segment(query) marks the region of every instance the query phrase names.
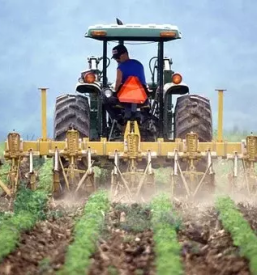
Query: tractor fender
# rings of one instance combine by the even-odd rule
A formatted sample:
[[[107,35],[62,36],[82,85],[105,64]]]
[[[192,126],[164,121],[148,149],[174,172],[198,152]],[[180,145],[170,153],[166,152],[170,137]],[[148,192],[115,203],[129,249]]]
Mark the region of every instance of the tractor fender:
[[[86,83],[78,82],[76,86],[76,89],[75,90],[80,93],[101,93],[101,88],[102,90],[100,83],[98,82],[90,83]]]
[[[170,83],[166,83],[164,86],[163,95],[165,96],[167,94],[174,94],[183,95],[189,93],[189,89],[188,85],[182,82],[183,83],[178,84]]]

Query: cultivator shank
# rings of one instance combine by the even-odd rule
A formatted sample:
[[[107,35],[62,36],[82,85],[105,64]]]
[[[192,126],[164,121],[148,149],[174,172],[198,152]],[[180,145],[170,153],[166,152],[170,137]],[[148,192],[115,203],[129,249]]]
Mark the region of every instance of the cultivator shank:
[[[119,152],[115,149],[114,156],[114,167],[112,171],[111,180],[111,193],[113,197],[120,199],[124,197],[128,198],[131,202],[134,199],[138,199],[142,192],[140,191],[144,190],[145,195],[149,190],[153,190],[155,185],[154,182],[154,175],[151,164],[152,156],[150,149],[146,152],[142,152],[140,146],[140,139],[141,139],[139,130],[138,125],[136,121],[128,121],[125,131],[124,138],[124,147],[123,152]],[[138,164],[144,159],[146,163],[146,167],[144,169],[140,169]],[[120,164],[121,160],[123,163],[121,168]],[[143,199],[142,195],[140,199]]]
[[[82,150],[78,132],[73,129],[68,131],[66,137],[65,146],[63,150],[60,150],[57,145],[54,150],[50,150],[49,156],[54,158],[53,181],[53,193],[59,192],[62,187],[61,181],[61,177],[63,177],[66,189],[69,191],[72,190],[77,193],[81,188],[90,193],[95,191],[94,178],[94,174],[92,168],[93,163],[91,159],[91,149],[87,147],[87,150]]]
[[[205,180],[207,180],[209,186],[213,186],[214,184],[213,158],[216,158],[216,152],[212,151],[211,152],[211,148],[206,148],[204,152],[199,151],[199,144],[198,135],[195,133],[188,133],[185,140],[183,140],[182,151],[180,152],[175,148],[174,153],[168,154],[172,159],[174,163],[172,177],[172,194],[174,190],[174,186],[180,184],[179,181],[183,183],[187,196],[195,196]]]
[[[233,160],[233,173],[231,179],[231,186],[232,192],[237,187],[242,188],[247,190],[248,195],[255,195],[257,190],[257,178],[255,164],[257,160],[257,136],[250,135],[252,136],[246,136],[246,140],[242,141],[242,145],[241,152],[235,152],[227,157]],[[240,174],[244,177],[239,179]],[[240,170],[240,160],[242,165]],[[242,173],[239,173],[241,169]]]
[[[33,156],[35,153],[30,149],[26,151],[23,150],[23,143],[21,138],[18,133],[9,133],[6,144],[5,157],[6,159],[10,160],[10,168],[8,172],[2,174],[0,175],[7,176],[9,183],[9,187],[0,180],[0,185],[7,195],[11,196],[16,193],[19,181],[22,177],[22,172],[26,172],[20,169],[24,160],[29,159],[29,171],[27,171],[26,175],[29,180],[31,190],[35,190],[36,176],[35,172],[33,168]]]

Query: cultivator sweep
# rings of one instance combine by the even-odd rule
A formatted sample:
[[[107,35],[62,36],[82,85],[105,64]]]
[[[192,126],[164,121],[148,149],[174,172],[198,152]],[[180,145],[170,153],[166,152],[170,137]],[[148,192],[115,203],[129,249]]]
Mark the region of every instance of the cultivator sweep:
[[[10,169],[7,173],[9,184],[0,181],[0,186],[8,196],[15,195],[22,173],[20,168],[22,161],[27,160],[28,166],[27,177],[31,189],[35,190],[37,186],[36,174],[34,170],[33,162],[35,157],[53,158],[53,194],[66,192],[74,194],[93,193],[98,187],[95,180],[95,167],[108,169],[111,196],[119,200],[125,197],[128,201],[143,200],[158,190],[156,183],[156,168],[161,167],[171,168],[170,189],[172,196],[182,194],[188,197],[194,197],[204,192],[213,193],[219,174],[216,164],[219,159],[232,161],[233,165],[231,172],[227,171],[231,192],[240,188],[246,189],[249,195],[256,193],[256,178],[255,165],[257,158],[257,136],[249,135],[243,142],[227,142],[223,140],[223,90],[218,90],[218,132],[217,139],[213,138],[211,107],[208,99],[201,96],[189,94],[189,88],[182,80],[182,75],[171,70],[172,60],[164,56],[164,42],[180,39],[181,35],[177,27],[172,25],[97,25],[89,28],[86,37],[103,42],[103,54],[100,58],[92,57],[88,58],[89,68],[82,72],[76,87],[77,95],[60,95],[56,100],[53,140],[47,137],[46,112],[46,88],[41,88],[42,102],[42,137],[36,141],[23,141],[19,133],[9,133],[5,145],[4,157],[10,164]],[[108,82],[107,69],[111,61],[107,56],[107,48],[108,42],[118,40],[121,45],[126,41],[150,41],[158,43],[158,54],[149,61],[152,75],[152,81],[145,86],[134,76],[127,80],[115,91],[112,83]],[[173,108],[173,95],[179,95],[175,108]],[[102,60],[104,69],[99,70],[99,64]],[[155,58],[156,59],[153,69],[150,64]],[[236,180],[242,174],[244,180]],[[141,96],[139,101],[137,94]]]

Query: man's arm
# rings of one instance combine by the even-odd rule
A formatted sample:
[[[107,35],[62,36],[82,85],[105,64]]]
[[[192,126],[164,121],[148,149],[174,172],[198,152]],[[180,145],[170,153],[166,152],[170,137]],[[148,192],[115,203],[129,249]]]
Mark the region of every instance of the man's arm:
[[[119,88],[122,83],[122,73],[120,69],[117,69],[116,81],[115,88],[116,93],[117,92]]]

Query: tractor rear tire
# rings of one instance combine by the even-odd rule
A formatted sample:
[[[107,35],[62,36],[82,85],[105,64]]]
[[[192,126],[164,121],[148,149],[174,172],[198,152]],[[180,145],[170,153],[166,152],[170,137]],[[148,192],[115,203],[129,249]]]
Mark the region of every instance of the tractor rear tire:
[[[212,120],[212,113],[209,99],[198,95],[187,95],[178,97],[177,102],[175,109],[175,138],[186,139],[186,134],[192,132],[197,133],[200,142],[211,142],[213,137]],[[213,175],[207,175],[207,183],[203,184],[203,188],[201,188],[200,192],[200,196],[203,195],[203,196],[208,195],[213,193],[215,189]],[[196,164],[196,171],[204,173],[207,168],[207,162],[204,158]],[[183,172],[186,169],[187,163],[183,162],[179,162]],[[193,183],[192,189],[196,188]],[[183,184],[181,181],[181,187]]]
[[[67,131],[71,129],[77,130],[79,134],[79,138],[89,137],[90,127],[90,110],[88,100],[85,96],[81,95],[70,95],[68,94],[57,97],[56,102],[55,108],[54,125],[54,140],[59,141],[64,141],[66,137]],[[66,186],[64,178],[62,171],[60,171],[60,181],[63,191],[56,192],[53,197],[59,197],[65,194]],[[86,167],[82,159],[76,163],[78,167],[78,169],[85,170]],[[61,157],[61,160],[64,168],[67,168],[69,164],[68,161]],[[87,187],[83,187],[85,188],[79,193],[84,194],[83,190],[84,191],[88,192]],[[72,190],[77,186],[75,185],[71,187]],[[82,177],[80,174],[80,178]]]
[[[178,98],[177,103],[175,109],[175,137],[185,139],[187,133],[193,132],[197,133],[200,142],[208,142],[212,141],[213,134],[212,123],[212,115],[210,103],[209,99],[203,97],[198,95],[186,95]]]
[[[90,128],[90,110],[88,100],[85,96],[79,95],[64,95],[57,97],[55,107],[54,128],[54,140],[61,141],[65,140],[66,136],[66,132],[72,127],[78,131],[80,138],[88,137]]]

